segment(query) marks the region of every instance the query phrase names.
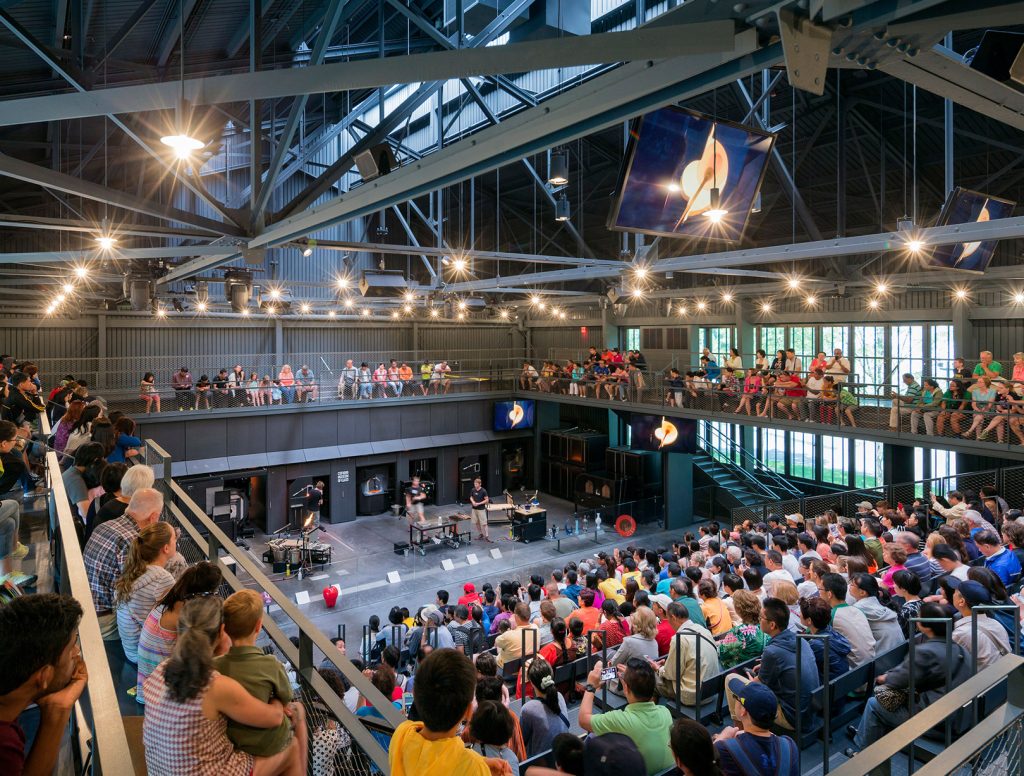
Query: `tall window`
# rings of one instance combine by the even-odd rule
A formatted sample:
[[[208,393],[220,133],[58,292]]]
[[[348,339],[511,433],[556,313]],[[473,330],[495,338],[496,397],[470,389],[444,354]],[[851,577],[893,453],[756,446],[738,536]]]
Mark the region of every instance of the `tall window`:
[[[740,428],[733,424],[711,421],[705,431],[702,427],[701,431],[707,435],[707,443],[704,447],[716,460],[740,464],[739,444],[734,444]]]
[[[811,480],[815,479],[815,454],[816,438],[813,434],[798,432],[790,432],[789,466],[789,476]]]
[[[785,431],[773,429],[763,429],[763,447],[761,451],[761,458],[765,465],[776,472],[785,473]]]
[[[822,481],[835,485],[848,486],[849,478],[849,440],[841,437],[827,436],[822,436],[821,440],[822,452]]]
[[[885,342],[886,326],[853,326],[853,343],[851,365],[855,382],[866,383],[869,387],[861,389],[861,393],[881,393],[881,388],[873,388],[869,386],[880,386],[886,382]]]
[[[884,471],[883,444],[878,442],[856,439],[854,443],[854,461],[855,465],[854,480],[854,487],[863,488],[870,488],[882,486],[884,479]]]
[[[769,363],[777,351],[785,349],[785,327],[771,327],[761,326],[758,331],[758,347],[766,351]]]
[[[641,328],[625,328],[625,350],[637,350],[641,349]]]
[[[903,394],[905,387],[902,381],[902,375],[908,373],[913,374],[916,380],[921,382],[924,363],[924,326],[916,324],[892,325],[890,330],[891,356],[891,373],[890,384],[893,390]]]
[[[789,331],[789,347],[792,347],[801,361],[804,371],[806,371],[811,361],[816,356],[815,339],[815,327],[811,326],[804,326],[802,327],[791,327]]]
[[[952,360],[956,357],[953,328],[952,324],[932,324],[930,328],[931,362],[927,376],[935,377],[944,379],[949,377],[953,370]]]

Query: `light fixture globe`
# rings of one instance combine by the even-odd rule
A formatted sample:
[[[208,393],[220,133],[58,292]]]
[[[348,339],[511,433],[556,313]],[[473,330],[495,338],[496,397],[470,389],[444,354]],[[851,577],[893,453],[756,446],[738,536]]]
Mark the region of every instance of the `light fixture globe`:
[[[179,134],[167,135],[160,138],[161,142],[172,149],[178,159],[186,159],[194,152],[201,149],[206,145],[202,141],[187,134],[183,133]]]
[[[563,149],[558,149],[551,152],[549,163],[549,170],[548,183],[555,186],[563,186],[568,184],[568,152]]]

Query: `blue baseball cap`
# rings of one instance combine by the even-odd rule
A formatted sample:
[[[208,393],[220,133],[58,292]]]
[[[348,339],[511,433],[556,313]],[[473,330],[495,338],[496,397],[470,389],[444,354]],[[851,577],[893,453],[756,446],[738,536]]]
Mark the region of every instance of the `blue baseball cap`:
[[[772,690],[758,682],[746,682],[738,677],[730,680],[729,688],[746,710],[753,721],[760,727],[769,727],[774,723],[778,707],[777,697]]]
[[[590,735],[584,743],[583,758],[583,771],[589,776],[620,776],[624,774],[638,774],[646,772],[646,766],[642,756],[633,740],[622,733],[607,733],[600,735]]]

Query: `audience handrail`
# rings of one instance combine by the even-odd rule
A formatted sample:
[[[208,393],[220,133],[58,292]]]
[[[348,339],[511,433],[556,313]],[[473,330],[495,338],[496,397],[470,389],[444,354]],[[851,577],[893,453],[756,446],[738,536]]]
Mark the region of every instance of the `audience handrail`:
[[[905,722],[843,764],[831,771],[832,776],[861,776],[891,759],[913,742],[1003,681],[1007,680],[1008,700],[977,725],[963,733],[960,738],[944,749],[941,758],[936,758],[916,773],[936,775],[953,773],[974,755],[990,745],[995,738],[1010,725],[1024,717],[1024,657],[1007,654],[933,703],[919,710]]]
[[[82,605],[83,615],[79,628],[79,640],[82,656],[89,673],[86,695],[91,713],[93,744],[91,755],[93,762],[93,773],[100,773],[110,776],[117,774],[134,774],[127,736],[119,708],[118,699],[100,630],[82,553],[76,538],[77,534],[58,459],[56,453],[50,451],[46,456],[46,464],[55,506],[58,535],[66,539],[60,543],[63,560],[61,564],[60,583],[61,592],[72,596]]]

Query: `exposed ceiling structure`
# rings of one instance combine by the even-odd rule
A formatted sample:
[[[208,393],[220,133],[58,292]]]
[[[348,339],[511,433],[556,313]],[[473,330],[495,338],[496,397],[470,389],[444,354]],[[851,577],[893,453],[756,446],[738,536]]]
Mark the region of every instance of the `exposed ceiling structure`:
[[[725,289],[738,296],[764,294],[793,284],[869,289],[873,283],[950,288],[964,273],[927,269],[909,242],[931,246],[1000,239],[988,277],[969,276],[971,284],[1023,285],[1024,216],[957,226],[933,225],[951,188],[958,186],[1024,202],[1024,83],[994,78],[971,66],[971,54],[988,28],[1021,33],[1024,2],[989,0],[756,0],[732,4],[703,0],[106,0],[0,0],[0,296],[11,309],[69,311],[96,304],[162,312],[173,306],[247,310],[255,281],[258,299],[321,313],[357,293],[362,274],[383,271],[390,280],[359,305],[424,315],[433,306],[477,297],[491,303],[459,308],[487,315],[536,295],[557,294],[559,305],[600,305],[636,290],[646,297],[679,298]],[[651,236],[608,229],[632,119],[671,104],[776,135],[759,198],[741,242]],[[566,152],[569,170],[564,182],[548,182],[553,148]],[[160,138],[195,137],[200,148],[178,154]]]

